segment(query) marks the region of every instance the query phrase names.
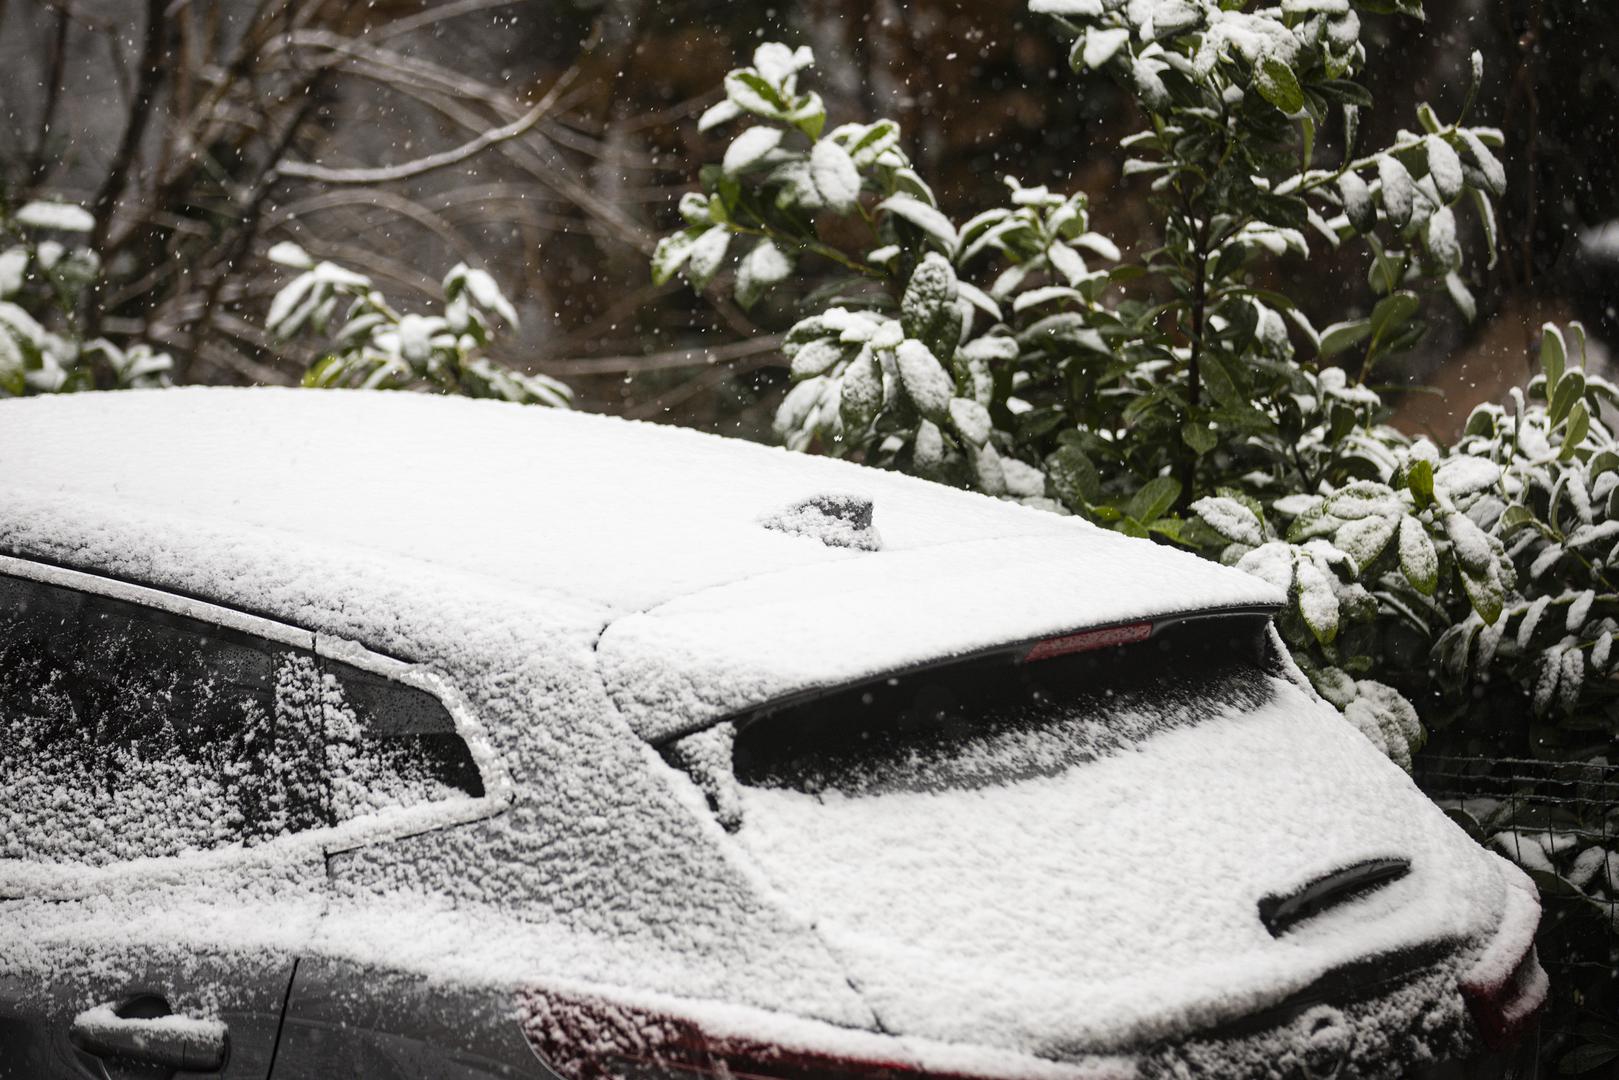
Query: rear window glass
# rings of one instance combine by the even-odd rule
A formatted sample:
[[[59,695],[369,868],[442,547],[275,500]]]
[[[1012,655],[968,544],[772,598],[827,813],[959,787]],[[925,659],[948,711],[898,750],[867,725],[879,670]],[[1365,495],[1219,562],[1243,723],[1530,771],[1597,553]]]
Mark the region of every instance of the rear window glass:
[[[916,671],[822,695],[738,720],[732,757],[735,779],[745,786],[787,788],[812,793],[835,790],[850,795],[983,787],[1057,772],[1122,750],[1161,732],[1193,725],[1230,708],[1257,709],[1274,695],[1274,666],[1269,660],[1262,615],[1193,620],[1163,629],[1147,641],[1027,662],[1015,653]]]
[[[0,577],[0,821],[0,858],[101,864],[145,856],[164,856],[236,843],[255,845],[277,837],[343,822],[376,811],[483,791],[478,771],[444,707],[433,695],[314,652],[139,605],[16,578]]]

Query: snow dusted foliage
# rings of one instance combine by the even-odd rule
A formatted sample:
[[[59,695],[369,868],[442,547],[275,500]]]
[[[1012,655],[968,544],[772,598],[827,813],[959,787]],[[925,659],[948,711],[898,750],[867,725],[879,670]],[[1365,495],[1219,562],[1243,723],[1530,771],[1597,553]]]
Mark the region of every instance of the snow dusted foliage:
[[[103,386],[148,387],[167,385],[173,364],[170,356],[138,341],[121,346],[101,336],[85,341],[79,317],[85,296],[101,276],[97,254],[82,242],[95,223],[89,212],[74,204],[55,201],[37,201],[24,204],[9,216],[0,209],[0,397],[95,388],[99,370]]]
[[[856,456],[1036,505],[1078,512],[1128,533],[1182,540],[1182,510],[1196,496],[1248,474],[1258,450],[1279,470],[1301,439],[1322,445],[1305,470],[1322,474],[1341,437],[1338,403],[1364,422],[1378,400],[1359,385],[1314,385],[1322,363],[1356,349],[1361,376],[1420,337],[1421,292],[1447,296],[1471,314],[1457,209],[1472,213],[1493,245],[1491,199],[1501,193],[1500,133],[1418,111],[1421,129],[1369,153],[1357,146],[1360,114],[1371,95],[1351,80],[1365,59],[1358,8],[1347,0],[1296,0],[1239,8],[1207,0],[1035,0],[1031,7],[1071,41],[1074,70],[1115,77],[1153,119],[1151,128],[1125,140],[1125,175],[1150,183],[1165,245],[1127,262],[1115,243],[1089,230],[1086,200],[1008,181],[1010,205],[952,222],[905,156],[900,128],[889,119],[827,127],[821,100],[803,85],[814,58],[807,49],[769,42],[726,79],[727,98],[702,117],[702,129],[749,120],[680,208],[687,227],[663,240],[652,262],[656,281],[680,274],[705,289],[736,254],[735,294],[744,305],[789,282],[797,261],[823,259],[848,273],[793,331],[785,346],[796,384],[776,418],[788,446]],[[1264,265],[1356,242],[1372,255],[1373,313],[1317,330],[1288,296],[1253,284]],[[870,240],[833,246],[822,237],[865,231]],[[851,219],[838,234],[816,224],[830,214]],[[1399,13],[1420,17],[1419,3],[1401,0]]]
[[[1497,477],[1438,456],[1381,425],[1384,403],[1364,380],[1422,336],[1421,307],[1431,294],[1473,313],[1463,256],[1474,245],[1494,251],[1492,200],[1502,192],[1498,131],[1465,125],[1472,95],[1453,122],[1422,106],[1417,126],[1380,149],[1359,146],[1360,118],[1372,95],[1353,80],[1366,59],[1359,19],[1370,10],[1420,18],[1420,4],[1305,0],[1242,6],[1201,0],[1034,0],[1030,8],[1070,41],[1075,72],[1112,78],[1137,98],[1152,124],[1123,141],[1125,175],[1149,186],[1163,243],[1133,258],[1089,228],[1087,199],[1008,181],[1009,203],[956,223],[943,214],[905,156],[895,123],[843,124],[823,136],[819,99],[802,87],[813,57],[772,43],[727,79],[727,99],[703,118],[705,129],[746,116],[752,121],[680,207],[689,227],[665,240],[653,262],[659,281],[681,271],[701,289],[722,270],[732,238],[755,237],[776,273],[767,284],[743,259],[734,286],[743,301],[789,282],[792,263],[818,257],[850,271],[832,298],[792,327],[783,346],[795,384],[779,409],[776,429],[789,447],[858,457],[1198,550],[1260,575],[1293,597],[1283,628],[1301,663],[1353,723],[1405,765],[1423,736],[1411,705],[1370,664],[1369,628],[1382,619],[1416,618],[1431,641],[1448,625],[1431,611],[1455,584],[1469,612],[1493,622],[1513,591],[1516,570],[1476,509]],[[1256,284],[1262,272],[1350,244],[1368,254],[1366,313],[1318,329],[1286,293]],[[842,214],[871,235],[862,249],[829,247],[816,217]],[[1576,672],[1547,662],[1547,686]],[[1463,217],[1477,225],[1477,243],[1458,228]]]
[[[572,393],[564,384],[545,375],[522,373],[481,354],[493,336],[495,316],[511,327],[517,324],[517,313],[488,272],[458,263],[443,280],[445,304],[442,315],[403,314],[393,308],[367,277],[327,261],[316,261],[296,244],[284,240],[269,251],[271,261],[301,271],[276,293],[265,317],[266,329],[277,339],[286,340],[306,331],[331,337],[304,377],[304,386],[382,389],[421,386],[472,396],[564,407],[571,405]]]

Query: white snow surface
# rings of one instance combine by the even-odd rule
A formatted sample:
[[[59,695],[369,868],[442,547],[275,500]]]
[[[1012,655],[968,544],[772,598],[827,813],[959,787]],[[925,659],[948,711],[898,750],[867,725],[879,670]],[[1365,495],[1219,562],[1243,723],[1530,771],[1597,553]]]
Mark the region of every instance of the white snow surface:
[[[1506,880],[1495,864],[1355,731],[1299,686],[1277,679],[1273,701],[1246,714],[1234,709],[1149,739],[1130,751],[1060,773],[987,788],[849,795],[744,787],[741,841],[783,893],[820,914],[819,931],[888,1029],[940,1039],[960,1030],[982,1031],[989,1042],[1035,1054],[1068,1045],[1108,1050],[1227,1021],[1273,1003],[1354,958],[1437,942],[1490,936],[1506,904]],[[1409,876],[1271,938],[1255,915],[1258,898],[1287,893],[1325,873],[1362,860],[1392,856],[1411,860]]]
[[[1280,591],[1245,574],[1083,523],[902,476],[667,427],[504,404],[393,393],[190,389],[48,397],[0,403],[1,548],[209,597],[413,658],[412,629],[427,619],[480,620],[496,605],[555,598],[597,613],[603,671],[632,721],[648,737],[666,734],[670,716],[699,721],[812,685],[856,678],[918,661],[1072,629],[1191,609],[1280,602]],[[871,497],[883,552],[844,550],[760,527],[760,515],[828,490]],[[436,593],[451,610],[424,603]]]

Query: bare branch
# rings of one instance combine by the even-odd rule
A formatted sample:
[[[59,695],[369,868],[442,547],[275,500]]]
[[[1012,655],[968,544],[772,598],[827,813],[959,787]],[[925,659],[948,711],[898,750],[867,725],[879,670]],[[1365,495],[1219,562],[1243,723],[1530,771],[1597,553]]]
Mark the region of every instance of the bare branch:
[[[90,210],[95,221],[89,246],[99,253],[104,247],[114,206],[124,190],[133,162],[151,115],[154,99],[162,78],[167,29],[164,17],[165,0],[147,0],[145,35],[140,70],[123,136],[107,174]]]
[[[546,362],[547,373],[565,376],[633,374],[717,365],[751,357],[778,352],[783,340],[782,335],[771,335],[711,348],[680,349],[650,354],[596,357]]]
[[[561,93],[577,75],[577,68],[569,68],[553,85],[546,95],[521,117],[510,123],[488,130],[457,147],[408,162],[373,168],[330,168],[319,165],[282,160],[278,167],[282,175],[305,178],[336,184],[376,184],[403,180],[463,161],[489,147],[521,135],[533,128],[552,107]]]

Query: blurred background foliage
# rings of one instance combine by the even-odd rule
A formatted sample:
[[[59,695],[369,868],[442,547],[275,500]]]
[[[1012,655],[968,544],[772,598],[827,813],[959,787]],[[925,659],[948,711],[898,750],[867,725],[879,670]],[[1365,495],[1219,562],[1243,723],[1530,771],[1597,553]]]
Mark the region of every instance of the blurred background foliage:
[[[568,381],[583,407],[763,438],[787,382],[778,336],[799,314],[782,295],[743,313],[717,286],[701,297],[649,281],[645,261],[701,162],[717,158],[724,136],[695,129],[723,75],[766,39],[810,44],[832,122],[883,114],[901,121],[905,151],[958,220],[1003,197],[1002,174],[1090,196],[1094,227],[1129,248],[1153,244],[1144,178],[1121,179],[1117,141],[1137,127],[1134,102],[1107,82],[1070,73],[1060,44],[1020,0],[818,0],[775,6],[704,0],[377,0],[362,6],[336,0],[0,0],[0,204],[14,208],[42,194],[81,203],[97,217],[90,241],[107,270],[95,297],[76,313],[85,337],[148,343],[173,355],[176,382],[295,383],[314,355],[264,333],[263,314],[285,275],[263,257],[282,239],[361,272],[412,309],[439,302],[443,269],[460,262],[491,272],[522,318],[490,351],[503,365]],[[1482,50],[1487,78],[1475,118],[1505,130],[1509,187],[1502,208],[1503,259],[1483,276],[1477,325],[1442,316],[1395,382],[1438,389],[1403,394],[1396,425],[1453,438],[1472,406],[1525,381],[1541,323],[1582,318],[1601,344],[1619,342],[1619,227],[1602,232],[1619,214],[1619,19],[1588,0],[1428,0],[1428,21],[1369,20],[1367,145],[1385,145],[1424,99],[1448,116],[1461,104],[1468,52]],[[1286,265],[1291,293],[1336,311],[1354,255]]]

